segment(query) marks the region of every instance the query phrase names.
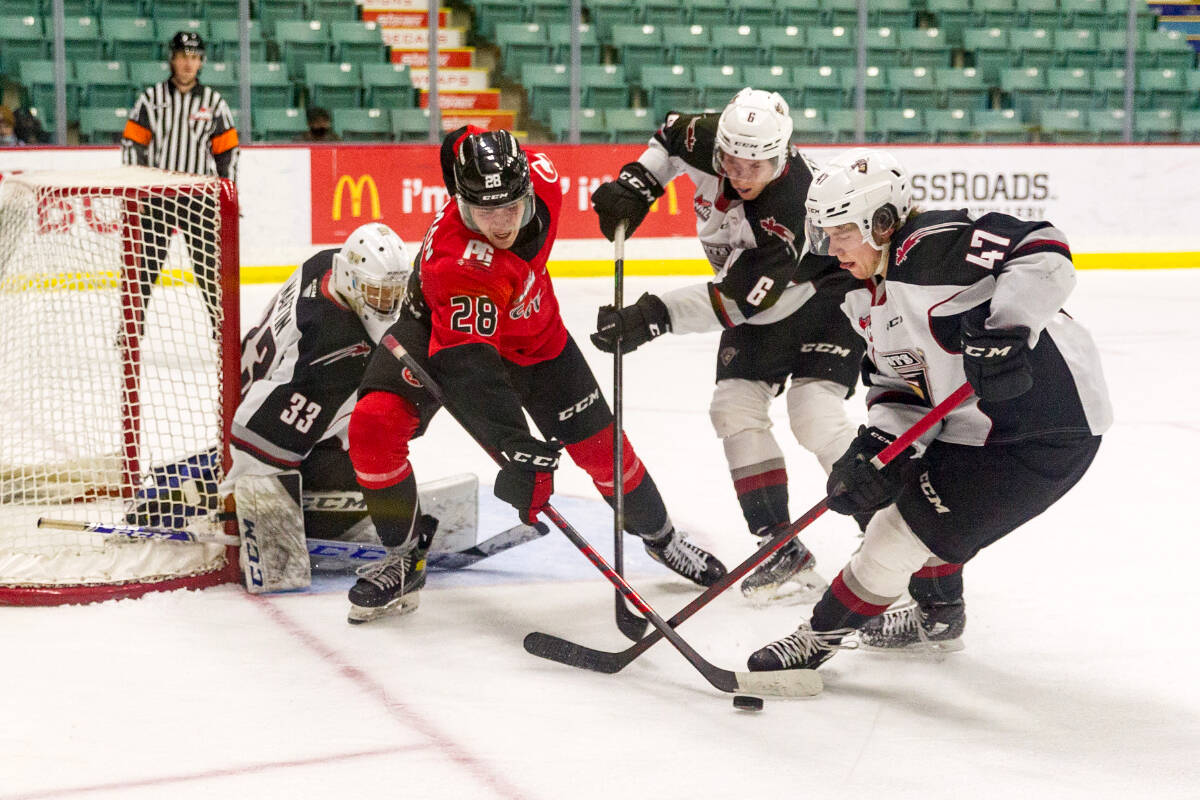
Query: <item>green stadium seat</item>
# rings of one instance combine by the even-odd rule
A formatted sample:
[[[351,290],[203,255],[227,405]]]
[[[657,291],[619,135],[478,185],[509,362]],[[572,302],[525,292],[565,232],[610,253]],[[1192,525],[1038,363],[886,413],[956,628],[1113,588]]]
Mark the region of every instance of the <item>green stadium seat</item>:
[[[1051,68],[1047,71],[1047,81],[1050,87],[1057,92],[1056,105],[1061,108],[1072,109],[1085,109],[1091,106],[1094,94],[1091,71],[1083,68]]]
[[[667,64],[714,64],[714,48],[711,33],[708,28],[698,25],[667,25],[662,28],[664,45],[667,49]]]
[[[875,127],[879,134],[881,141],[887,143],[899,143],[928,142],[932,141],[932,136],[925,126],[921,110],[910,108],[889,108],[875,110]]]
[[[899,42],[902,52],[906,54],[908,66],[916,67],[921,66],[931,68],[951,66],[952,49],[949,43],[944,29],[937,28],[907,29],[898,30]]]
[[[29,61],[47,60],[51,54],[50,43],[45,35],[41,18],[30,15],[19,16],[10,15],[0,17],[0,73],[11,76],[17,75],[22,64]]]
[[[1114,108],[1123,107],[1125,94],[1125,70],[1117,68],[1106,68],[1092,71],[1093,85],[1093,98],[1092,105],[1096,108]]]
[[[1058,0],[1016,0],[1015,5],[1017,12],[1016,25],[1020,27],[1054,29],[1059,26],[1059,17]]]
[[[779,22],[786,26],[797,26],[803,28],[821,25],[821,7],[820,0],[778,0],[774,4],[778,14]],[[820,124],[824,124],[823,115]]]
[[[715,63],[725,65],[756,65],[762,63],[762,49],[758,29],[747,25],[712,29],[712,42],[715,49]]]
[[[1105,27],[1106,12],[1104,6],[1104,0],[1060,0],[1060,25],[1071,28],[1099,30]]]
[[[129,62],[130,84],[139,92],[148,86],[160,83],[170,77],[170,68],[164,60],[147,60]],[[203,69],[200,78],[201,82],[207,84],[209,79]]]
[[[1182,112],[1180,120],[1180,140],[1188,142],[1200,142],[1200,110],[1186,110]]]
[[[913,29],[916,24],[916,17],[915,4],[910,0],[872,0],[868,5],[868,25],[878,27],[890,27],[899,30]]]
[[[815,108],[790,108],[790,114],[793,124],[793,132],[792,141],[799,143],[832,143],[835,137],[826,122],[824,110]]]
[[[197,11],[195,3],[190,0],[155,0],[146,4],[146,10],[154,19],[165,18],[197,18]]]
[[[1189,43],[1186,35],[1177,30],[1161,29],[1152,31],[1144,32],[1144,50],[1153,57],[1153,66],[1165,69],[1190,70],[1196,68],[1196,54]]]
[[[1108,28],[1120,28],[1127,27],[1129,0],[1104,0],[1105,21],[1104,26]],[[1157,11],[1148,3],[1139,0],[1135,0],[1135,29],[1149,32],[1154,30],[1157,22]]]
[[[1014,109],[986,109],[973,111],[971,117],[973,125],[983,142],[1014,143],[1030,142],[1030,133],[1023,121],[1022,116]]]
[[[95,14],[101,18],[102,28],[110,19],[125,18],[136,18],[146,16],[148,10],[141,0],[98,0],[95,4]]]
[[[686,22],[708,26],[714,30],[734,23],[735,9],[730,6],[728,0],[685,0],[684,6],[687,10]]]
[[[827,125],[835,137],[834,141],[841,143],[864,143],[872,140],[872,134],[876,134],[874,109],[867,108],[865,112],[864,123],[864,138],[860,141],[857,136],[858,112],[854,109],[829,109],[825,112]]]
[[[527,3],[522,0],[478,0],[474,3],[475,17],[475,31],[487,39],[494,39],[496,25],[506,23],[519,23],[527,21],[526,12]]]
[[[970,110],[962,108],[950,108],[946,109],[927,109],[924,113],[925,123],[934,142],[941,143],[964,143],[976,140],[976,135],[972,123]]]
[[[747,25],[755,27],[763,27],[773,24],[777,21],[776,13],[771,3],[760,0],[730,0],[730,7],[733,13],[733,23],[737,25]]]
[[[285,64],[278,62],[251,62],[250,67],[249,79],[252,104],[256,106],[291,107],[295,104],[295,90],[289,78],[290,73]]]
[[[978,109],[987,108],[990,104],[990,92],[987,83],[979,71],[973,67],[965,68],[941,68],[935,70],[935,80],[942,92],[941,106],[953,109]]]
[[[857,63],[856,29],[841,26],[827,27],[808,27],[807,34],[808,44],[816,64],[832,66],[851,66]]]
[[[152,17],[155,22],[155,30],[160,41],[166,43],[177,33],[182,31],[198,33],[206,42],[212,40],[211,26],[207,20],[188,16],[172,16],[159,13],[156,5],[152,10]]]
[[[1135,110],[1134,119],[1134,135],[1137,140],[1150,142],[1178,141],[1180,134],[1180,112],[1174,109],[1160,109]]]
[[[690,65],[676,64],[678,65],[647,65],[643,67],[640,84],[646,95],[646,106],[651,109],[656,118],[663,118],[669,111],[692,112],[699,110],[700,105],[699,94]]]
[[[374,142],[389,141],[392,136],[392,123],[387,110],[378,108],[336,108],[331,111],[334,130],[346,141],[359,141]]]
[[[127,119],[129,110],[128,106],[114,107],[93,106],[82,108],[79,113],[79,131],[81,143],[115,143],[120,141]]]
[[[926,0],[925,9],[934,16],[937,27],[945,31],[947,42],[952,46],[961,46],[964,42],[964,30],[970,27],[976,27],[978,18],[971,5],[971,0]]]
[[[973,64],[987,83],[994,85],[998,79],[1000,69],[1010,66],[1010,49],[1008,33],[1004,28],[968,28],[963,31],[964,50],[971,55]]]
[[[642,13],[638,21],[643,23],[662,27],[676,25],[693,24],[688,20],[689,12],[688,6],[678,0],[641,0],[640,4]]]
[[[527,63],[551,63],[552,47],[549,40],[549,31],[546,25],[535,23],[498,23],[495,28],[495,41],[501,52],[501,63],[504,74],[515,79],[519,77],[521,65]],[[563,59],[563,63],[569,63],[569,59]]]
[[[339,62],[359,64],[388,62],[390,57],[390,49],[384,42],[382,30],[375,21],[337,21],[329,23],[334,59]]]
[[[80,97],[81,107],[109,108],[116,107],[130,108],[138,92],[144,87],[133,87],[126,64],[120,61],[100,61],[82,60],[75,63],[76,79],[81,89]]]
[[[725,65],[721,66],[696,66],[693,70],[696,85],[700,92],[699,105],[705,108],[724,108],[736,93],[746,86],[741,66],[736,65]]]
[[[891,105],[893,90],[889,84],[884,70],[876,66],[867,66],[863,83],[866,105],[870,108],[879,108]],[[857,67],[841,68],[839,78],[846,104],[853,106],[856,102],[856,95],[858,80]]]
[[[824,65],[820,66],[799,66],[792,69],[792,83],[799,102],[794,104],[819,109],[827,109],[843,107],[845,99],[839,72],[835,67]],[[785,98],[789,90],[785,87]]]
[[[55,62],[51,60],[30,60],[21,63],[17,74],[20,82],[26,89],[26,105],[43,109],[46,113],[45,124],[50,125],[54,123],[54,112],[56,105]],[[64,86],[67,116],[69,120],[77,119],[80,105],[80,89],[75,80],[74,63],[69,60],[66,64],[65,86]]]
[[[779,92],[786,98],[800,87],[794,83],[793,74],[793,68],[781,65],[769,66],[743,66],[742,72],[745,85],[757,89]],[[832,81],[836,86],[836,76]]]
[[[210,40],[213,44],[213,57],[223,60],[234,61],[240,60],[240,37],[239,24],[236,19],[230,20],[213,19],[210,26],[211,32]],[[264,37],[262,22],[258,20],[250,20],[247,35],[251,61],[267,61],[267,43]]]
[[[286,108],[259,108],[254,111],[253,120],[254,137],[260,140],[291,141],[308,130],[306,115],[302,109],[290,107]]]
[[[610,139],[610,132],[604,120],[603,109],[589,108],[579,108],[578,125],[580,143],[607,143]],[[568,142],[571,119],[571,111],[567,108],[556,108],[551,110],[550,119],[551,123],[550,127],[556,139],[562,142]]]
[[[1093,109],[1088,112],[1089,126],[1093,134],[1093,141],[1104,142],[1124,142],[1124,132],[1126,117],[1125,109]]]
[[[611,132],[613,141],[617,143],[633,143],[644,144],[648,142],[658,124],[658,120],[649,109],[642,108],[614,109],[605,110],[605,120]]]
[[[357,8],[355,3],[348,0],[308,0],[308,18],[320,20],[328,24],[336,22],[353,21],[357,20]],[[205,0],[206,3],[210,3],[214,0]]]
[[[413,107],[416,103],[416,91],[413,87],[409,65],[387,63],[385,64],[363,64],[359,66],[364,92],[364,102],[369,107]]]
[[[104,57],[105,43],[100,34],[99,21],[96,17],[88,16],[70,17],[64,19],[64,36],[67,58],[76,60],[83,59],[100,59]]]
[[[529,14],[529,21],[535,21],[545,25],[553,23],[570,24],[571,10],[570,0],[530,0]]]
[[[858,25],[858,0],[821,0],[821,24],[829,27],[841,26],[853,29]],[[868,26],[870,24],[868,10]]]
[[[640,22],[640,8],[638,4],[627,0],[588,0],[587,5],[591,14],[589,22],[597,28],[597,33],[600,41],[611,43],[615,26],[620,25],[634,25]]]
[[[611,44],[618,53],[620,61],[625,67],[628,75],[635,82],[640,79],[642,66],[646,64],[664,65],[667,57],[663,40],[663,30],[657,26],[616,24],[611,28]]]
[[[301,74],[305,64],[312,62],[328,62],[330,58],[331,39],[328,27],[318,20],[298,21],[294,19],[281,19],[275,23],[275,32],[274,37],[280,49],[280,59],[287,67],[288,74]],[[282,108],[291,104],[290,103],[271,103]]]
[[[570,63],[570,23],[550,23],[549,28],[549,43],[552,49],[551,63]],[[589,24],[580,24],[579,31],[581,64],[598,64],[602,50],[598,35],[597,26]]]
[[[1042,141],[1063,142],[1084,142],[1089,141],[1094,137],[1088,125],[1086,111],[1078,108],[1066,108],[1056,109],[1048,108],[1041,111],[1039,125]]]
[[[521,69],[521,82],[526,91],[531,116],[543,123],[548,122],[550,110],[556,107],[568,107],[570,102],[570,76],[569,67],[564,64],[524,64]]]
[[[794,25],[768,27],[760,30],[760,43],[765,56],[765,63],[787,66],[792,65],[811,65],[810,52],[807,45],[806,28]]]
[[[581,68],[580,76],[581,92],[581,104],[588,107],[601,108],[628,108],[630,103],[630,90],[624,67],[620,65],[584,64]]]
[[[200,78],[203,83],[210,86],[216,90],[226,99],[227,103],[238,104],[240,100],[240,94],[241,88],[237,70],[234,66],[235,62],[219,61],[207,61],[203,69]]]
[[[1196,108],[1200,108],[1200,69],[1192,69],[1184,72],[1184,77],[1185,85],[1188,89],[1192,100],[1188,107]]]
[[[1094,69],[1099,68],[1105,65],[1106,61],[1105,55],[1101,52],[1097,33],[1090,29],[1066,29],[1057,31],[1055,35],[1056,47],[1061,54],[1060,59],[1060,66],[1079,67]]]
[[[305,84],[309,106],[315,105],[326,108],[345,108],[357,106],[362,104],[361,76],[357,65],[349,63],[332,64],[320,63],[305,64]]]
[[[391,134],[397,142],[429,142],[430,114],[428,109],[414,108],[395,108],[390,111]]]
[[[973,0],[972,7],[978,16],[979,24],[984,27],[1014,28],[1020,15],[1015,5],[1015,0]]]
[[[873,65],[881,67],[888,67],[901,66],[907,62],[901,46],[897,30],[889,27],[873,27],[866,30],[867,63]]]
[[[1186,86],[1182,72],[1174,69],[1149,69],[1137,71],[1135,101],[1138,108],[1151,109],[1165,109],[1182,110],[1191,98],[1191,94]]]
[[[304,0],[255,0],[257,8],[257,17],[262,21],[265,31],[269,34],[273,31],[277,31],[277,24],[282,21],[296,21],[309,19]],[[311,21],[320,21],[313,18]]]
[[[1008,105],[1025,118],[1031,118],[1042,109],[1056,105],[1058,97],[1057,91],[1048,85],[1046,72],[1038,67],[1021,67],[1001,70],[999,88],[1008,98]]]
[[[895,94],[895,104],[900,108],[910,108],[923,109],[937,106],[940,98],[940,90],[936,83],[934,69],[919,65],[918,67],[894,67],[887,70],[887,78],[888,84]]]
[[[1045,70],[1057,66],[1058,62],[1054,44],[1054,34],[1052,30],[1043,28],[1018,28],[1009,31],[1011,51],[1013,57],[1012,66],[1035,67]]]
[[[147,17],[105,17],[102,24],[102,33],[108,44],[108,56],[114,60],[129,62],[141,60],[151,60],[163,58],[163,43],[158,36],[152,19]]]

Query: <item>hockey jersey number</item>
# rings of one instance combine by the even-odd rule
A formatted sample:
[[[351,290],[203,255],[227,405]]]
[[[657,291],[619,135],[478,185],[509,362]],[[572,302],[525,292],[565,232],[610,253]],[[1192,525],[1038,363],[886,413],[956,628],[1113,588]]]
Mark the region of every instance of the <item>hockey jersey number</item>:
[[[496,332],[498,311],[494,303],[486,296],[475,297],[463,295],[456,295],[451,298],[451,315],[450,326],[453,330],[467,334],[475,334],[482,337],[491,337]]]
[[[280,415],[280,420],[286,424],[292,426],[301,433],[308,432],[322,408],[320,404],[310,401],[302,394],[297,392],[292,395],[289,401],[290,405]]]

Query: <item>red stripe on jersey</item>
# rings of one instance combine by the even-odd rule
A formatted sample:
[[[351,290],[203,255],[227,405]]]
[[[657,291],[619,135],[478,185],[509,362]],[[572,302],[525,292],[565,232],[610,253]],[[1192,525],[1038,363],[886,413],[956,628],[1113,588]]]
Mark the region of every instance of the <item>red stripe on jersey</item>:
[[[298,460],[293,461],[280,459],[267,453],[251,444],[231,435],[230,443],[239,449],[251,453],[260,461],[284,469],[295,469],[300,467],[302,461]]]
[[[785,469],[776,469],[743,478],[734,481],[735,492],[740,496],[755,490],[787,484],[787,475]]]
[[[842,577],[840,571],[830,586],[830,591],[835,599],[853,613],[871,617],[881,614],[888,608],[888,604],[880,605],[874,604],[860,598],[847,586]]]

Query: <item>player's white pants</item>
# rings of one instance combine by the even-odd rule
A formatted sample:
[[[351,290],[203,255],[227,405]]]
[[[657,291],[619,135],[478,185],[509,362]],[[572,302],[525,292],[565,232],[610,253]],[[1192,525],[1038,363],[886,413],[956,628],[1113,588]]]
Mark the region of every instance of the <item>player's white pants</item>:
[[[833,464],[849,447],[856,435],[856,428],[847,417],[845,405],[846,387],[834,382],[812,378],[793,380],[787,392],[787,403],[791,429],[798,443],[816,456],[826,475],[830,473]]]
[[[914,534],[899,512],[896,505],[892,504],[874,515],[869,523],[859,550],[852,556],[843,574],[843,579],[852,592],[861,599],[880,605],[888,605],[904,594],[908,587],[911,575],[932,559],[936,559],[931,552]]]

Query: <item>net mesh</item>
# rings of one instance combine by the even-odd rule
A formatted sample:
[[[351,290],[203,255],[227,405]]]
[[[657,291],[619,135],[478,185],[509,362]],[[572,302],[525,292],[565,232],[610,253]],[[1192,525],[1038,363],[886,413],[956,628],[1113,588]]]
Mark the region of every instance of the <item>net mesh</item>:
[[[222,340],[230,297],[222,296],[221,271],[238,263],[221,252],[222,217],[235,202],[220,179],[130,168],[106,172],[7,176],[0,186],[0,401],[5,427],[0,439],[0,586],[51,586],[151,582],[211,572],[225,566],[224,549],[220,545],[175,544],[36,528],[38,517],[93,522],[218,530],[205,514],[216,508],[227,391]]]

